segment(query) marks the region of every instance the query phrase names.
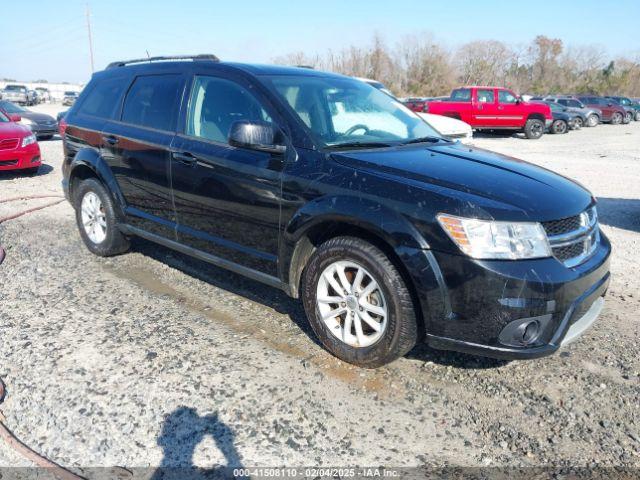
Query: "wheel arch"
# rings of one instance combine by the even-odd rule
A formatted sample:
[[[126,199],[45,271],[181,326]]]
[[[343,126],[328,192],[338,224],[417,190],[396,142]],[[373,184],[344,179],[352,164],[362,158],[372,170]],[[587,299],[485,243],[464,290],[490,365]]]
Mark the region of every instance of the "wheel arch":
[[[416,285],[409,268],[403,260],[404,250],[429,249],[428,244],[411,224],[399,214],[379,206],[375,210],[376,220],[368,218],[366,214],[359,216],[331,211],[316,215],[302,224],[297,225],[296,218],[305,217],[302,213],[296,216],[285,233],[285,240],[289,249],[284,255],[283,271],[282,275],[289,286],[289,295],[299,299],[301,283],[305,268],[311,257],[319,246],[330,239],[342,236],[349,236],[361,239],[379,248],[389,259],[399,272],[409,291],[413,302],[420,333],[425,332],[425,324],[422,305],[417,290]],[[367,211],[366,207],[357,210],[362,213]],[[330,202],[334,207],[339,204]]]
[[[543,122],[543,124],[546,120],[546,116],[545,118],[544,114],[538,112],[534,112],[529,114],[526,119],[527,121],[532,120],[539,120]]]
[[[125,202],[121,191],[113,173],[108,165],[100,155],[94,149],[81,149],[75,156],[70,165],[69,174],[69,198],[73,201],[75,190],[81,181],[90,178],[95,178],[101,182],[112,197],[119,214],[124,214]]]

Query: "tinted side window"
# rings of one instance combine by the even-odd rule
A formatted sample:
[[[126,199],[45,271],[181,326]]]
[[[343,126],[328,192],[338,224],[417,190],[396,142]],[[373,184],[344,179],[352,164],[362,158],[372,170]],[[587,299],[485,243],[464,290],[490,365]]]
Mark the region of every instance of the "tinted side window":
[[[464,89],[459,89],[453,90],[450,99],[452,101],[464,101],[468,102],[471,101],[471,91],[470,89],[466,89],[462,88]]]
[[[140,76],[136,78],[125,98],[121,121],[160,130],[173,131],[176,127],[176,121],[182,76],[175,74],[170,75],[158,75]]]
[[[241,86],[231,81],[215,77],[197,76],[194,81],[188,112],[186,134],[222,143],[227,143],[230,128],[234,122],[243,120],[254,121],[264,121],[271,122],[271,118],[251,93]]]
[[[492,89],[478,89],[477,92],[477,97],[479,102],[484,103],[494,103],[495,99],[494,90]]]
[[[128,85],[128,78],[119,77],[101,80],[97,80],[79,107],[78,113],[103,118],[113,118],[118,108],[122,94]]]
[[[511,92],[504,90],[499,90],[498,95],[499,103],[512,104],[516,103],[517,99]]]

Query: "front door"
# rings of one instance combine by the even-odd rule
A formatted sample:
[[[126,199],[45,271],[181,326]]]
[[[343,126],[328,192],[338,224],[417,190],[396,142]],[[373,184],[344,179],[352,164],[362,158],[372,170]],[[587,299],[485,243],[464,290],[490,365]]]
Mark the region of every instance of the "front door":
[[[497,120],[499,126],[508,127],[520,127],[524,125],[525,121],[522,108],[520,108],[518,97],[511,91],[503,89],[498,89]]]
[[[282,157],[268,153],[233,147],[228,144],[229,131],[234,122],[243,120],[272,122],[273,115],[265,108],[265,101],[243,80],[196,74],[193,79],[182,133],[177,136],[172,145],[173,157],[171,163],[173,192],[178,224],[178,240],[190,247],[272,276],[277,276],[278,245],[279,239]]]
[[[474,91],[473,106],[473,113],[475,124],[479,128],[485,127],[489,128],[497,126],[498,113],[496,101],[495,89],[489,88],[479,88]]]

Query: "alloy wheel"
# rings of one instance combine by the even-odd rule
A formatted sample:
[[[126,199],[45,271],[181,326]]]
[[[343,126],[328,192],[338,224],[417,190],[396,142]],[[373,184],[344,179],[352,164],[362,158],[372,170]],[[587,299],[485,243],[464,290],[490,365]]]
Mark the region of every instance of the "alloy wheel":
[[[81,217],[84,230],[88,238],[95,244],[100,244],[106,239],[107,233],[107,225],[104,207],[99,197],[96,193],[89,191],[84,196],[81,203]]]
[[[328,266],[323,272],[319,279],[316,293],[316,304],[322,320],[333,335],[344,343],[352,347],[361,348],[373,345],[383,336],[387,325],[389,314],[388,306],[378,281],[362,266],[352,261],[336,261]]]

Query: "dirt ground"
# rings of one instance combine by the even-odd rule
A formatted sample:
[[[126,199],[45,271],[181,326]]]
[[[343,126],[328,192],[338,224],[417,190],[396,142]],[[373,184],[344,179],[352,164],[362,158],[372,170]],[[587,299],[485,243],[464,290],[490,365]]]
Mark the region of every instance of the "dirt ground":
[[[129,254],[108,259],[94,257],[81,244],[70,205],[65,202],[0,224],[0,242],[8,251],[0,272],[0,375],[7,384],[7,399],[0,407],[11,430],[27,444],[56,462],[76,469],[101,466],[151,467],[164,466],[344,466],[348,465],[433,466],[618,466],[640,469],[640,352],[638,314],[640,303],[640,121],[623,126],[605,125],[533,141],[513,137],[481,136],[473,144],[527,160],[578,180],[598,197],[602,229],[613,242],[612,282],[602,317],[584,337],[560,353],[545,359],[507,363],[418,347],[403,359],[373,372],[339,362],[319,346],[307,324],[301,305],[281,292],[140,240]],[[0,173],[0,199],[33,194],[61,195],[62,144],[58,138],[40,143],[45,164],[37,177]],[[0,441],[0,466],[32,465]],[[0,203],[0,217],[56,199]],[[52,113],[62,108],[48,105],[34,108]]]

